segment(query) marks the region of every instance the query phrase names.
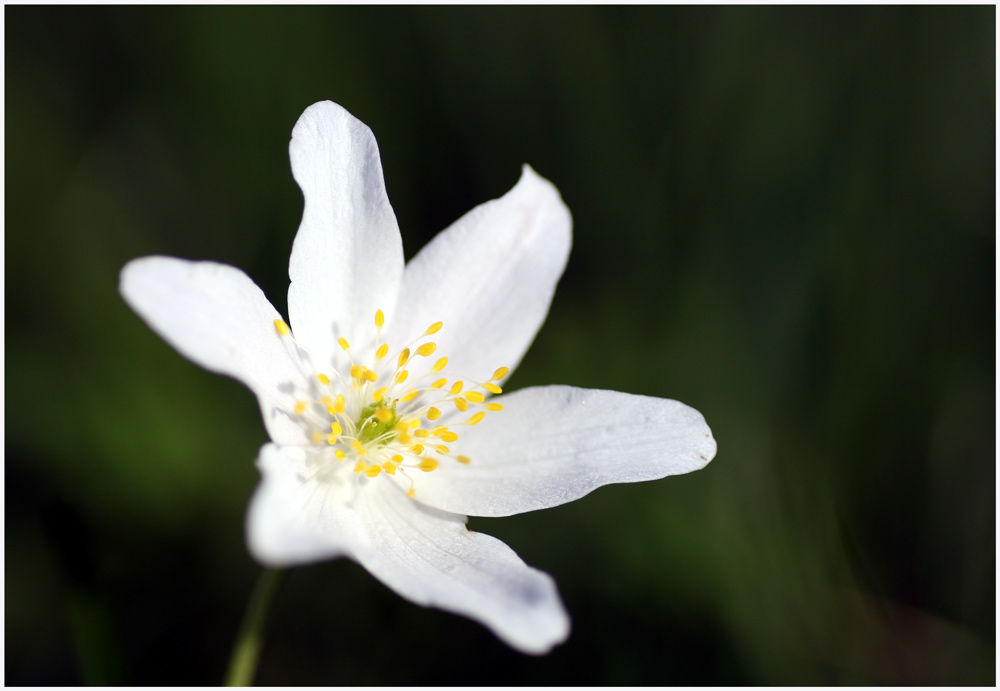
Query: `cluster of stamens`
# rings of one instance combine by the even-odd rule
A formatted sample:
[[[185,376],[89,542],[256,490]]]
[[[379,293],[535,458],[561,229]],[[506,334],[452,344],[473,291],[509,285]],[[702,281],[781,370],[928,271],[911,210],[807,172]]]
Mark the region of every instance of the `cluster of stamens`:
[[[508,374],[508,367],[499,367],[488,381],[451,380],[445,373],[449,358],[440,356],[429,369],[419,366],[417,358],[430,358],[437,350],[435,342],[416,343],[442,330],[442,322],[433,323],[421,336],[391,355],[389,345],[380,341],[385,316],[379,309],[374,315],[377,334],[371,366],[355,361],[348,341],[342,337],[338,339],[339,346],[349,357],[351,365],[346,377],[336,371],[315,373],[309,391],[294,404],[294,414],[308,428],[312,443],[329,448],[338,463],[352,462],[354,472],[374,478],[384,472],[389,475],[404,474],[408,468],[431,473],[446,458],[466,465],[472,461],[467,456],[453,454],[449,445],[460,438],[454,428],[478,424],[488,412],[503,410],[502,404],[487,401],[487,395],[503,392],[496,383]],[[464,421],[447,425],[436,424],[438,420],[452,412],[452,408],[461,413],[478,409]],[[276,319],[275,326],[280,335],[293,341],[290,326]],[[415,495],[411,480],[408,495]]]

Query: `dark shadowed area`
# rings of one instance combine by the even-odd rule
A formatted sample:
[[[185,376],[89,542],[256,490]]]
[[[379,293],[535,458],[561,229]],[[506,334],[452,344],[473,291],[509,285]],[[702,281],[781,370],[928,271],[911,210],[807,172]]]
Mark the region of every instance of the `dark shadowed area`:
[[[526,162],[557,185],[574,216],[574,248],[546,324],[508,388],[557,383],[674,398],[701,410],[718,440],[719,454],[705,470],[652,483],[607,487],[563,507],[502,519],[472,519],[470,527],[497,536],[556,580],[574,625],[570,640],[545,657],[521,656],[473,621],[408,603],[346,559],[290,570],[276,595],[257,680],[272,685],[535,685],[820,684],[991,685],[996,682],[995,301],[995,8],[496,7],[118,8],[5,7],[5,330],[5,683],[19,685],[220,683],[235,633],[260,569],[244,545],[244,510],[259,477],[253,461],[266,436],[255,400],[244,386],[191,365],[144,325],[117,294],[118,271],[130,258],[153,253],[230,263],[246,271],[285,315],[288,255],[303,207],[286,153],[291,128],[306,105],[329,98],[343,105],[375,131],[407,258],[471,207],[507,192]]]

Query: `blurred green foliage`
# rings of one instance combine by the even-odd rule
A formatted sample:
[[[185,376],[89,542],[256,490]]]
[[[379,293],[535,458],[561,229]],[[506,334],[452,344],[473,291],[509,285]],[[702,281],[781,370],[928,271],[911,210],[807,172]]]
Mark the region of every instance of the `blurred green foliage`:
[[[676,398],[702,410],[720,442],[717,459],[701,472],[654,483],[606,488],[565,507],[506,519],[470,521],[555,576],[575,625],[570,641],[545,658],[519,656],[472,621],[411,605],[346,560],[291,570],[277,598],[258,677],[261,684],[994,684],[995,680],[995,8],[494,7],[118,8],[6,6],[6,417],[5,682],[13,684],[213,684],[219,681],[258,568],[243,547],[243,514],[258,477],[252,461],[265,435],[252,394],[185,361],[132,314],[117,294],[117,272],[132,257],[154,253],[225,262],[244,268],[284,313],[288,254],[303,204],[289,171],[286,142],[301,110],[320,99],[339,101],[375,131],[408,257],[464,211],[511,188],[524,161],[557,184],[575,217],[575,248],[547,322],[511,386],[560,383]]]

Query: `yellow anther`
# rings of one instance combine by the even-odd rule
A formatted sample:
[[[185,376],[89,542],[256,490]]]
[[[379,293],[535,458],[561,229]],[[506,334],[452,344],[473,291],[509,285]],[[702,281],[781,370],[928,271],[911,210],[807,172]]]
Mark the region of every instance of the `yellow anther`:
[[[438,461],[434,459],[430,458],[425,458],[416,466],[421,470],[425,472],[430,472],[436,469],[439,465]]]
[[[431,432],[425,429],[418,429],[413,432],[413,436],[421,438],[425,438],[430,436]]]
[[[408,370],[400,370],[397,374],[395,379],[396,383],[401,383],[405,382],[408,376]]]
[[[407,422],[409,429],[416,429],[420,427],[421,423],[419,418],[415,418]]]
[[[294,411],[297,415],[301,415],[306,411],[307,407],[307,403],[303,401],[300,401],[295,404]]]
[[[373,393],[373,400],[376,402],[381,402],[388,387],[382,387],[378,389]]]
[[[468,457],[463,455],[459,455],[455,458],[459,463],[466,464],[467,464],[471,463],[471,459]]]
[[[380,474],[382,470],[382,467],[378,465],[372,465],[367,467],[364,471],[366,475],[373,478]]]
[[[471,402],[478,403],[484,402],[485,396],[481,392],[471,391],[464,396]]]
[[[323,396],[320,400],[321,403],[325,406],[329,406],[332,404],[332,400],[330,396]]]
[[[350,349],[350,345],[346,339],[342,337],[338,338],[338,343],[342,350],[347,351]]]
[[[392,462],[387,462],[382,465],[385,472],[390,475],[394,475],[396,471],[396,467]]]
[[[332,416],[336,416],[337,412],[335,408],[331,405],[326,408],[327,412]]]
[[[464,412],[468,409],[469,405],[466,399],[462,397],[459,397],[454,400],[454,403],[457,409]]]
[[[393,413],[388,407],[383,407],[376,410],[374,414],[376,418],[379,422],[384,423],[388,422],[392,419]]]
[[[334,408],[337,414],[341,414],[345,412],[346,402],[345,398],[342,394],[338,394],[334,404]]]
[[[430,342],[422,345],[416,350],[417,354],[426,357],[434,353],[436,349],[436,343]]]
[[[411,487],[407,491],[407,495],[410,499],[411,498],[415,496],[415,489]]]
[[[290,327],[283,321],[277,318],[274,322],[276,329],[281,336],[289,336],[291,332]]]
[[[369,465],[364,461],[358,461],[355,466],[354,471],[355,473],[359,473],[364,471]]]
[[[324,385],[330,385],[330,378],[325,374],[321,373],[316,375],[319,382]]]
[[[355,440],[351,446],[356,450],[359,455],[364,455],[368,452],[363,445],[359,440]]]
[[[428,411],[426,415],[427,418],[432,421],[439,419],[441,416],[441,411],[435,407],[431,407]]]
[[[412,436],[406,431],[401,431],[403,432],[398,432],[398,436],[397,438],[400,443],[404,444],[408,444],[412,440]]]
[[[502,404],[496,403],[487,403],[485,406],[488,410],[493,411],[502,411],[504,407]]]
[[[435,364],[432,368],[431,372],[439,372],[443,370],[447,365],[448,361],[448,357],[441,357]]]
[[[315,431],[317,432],[313,432],[311,437],[313,442],[314,443],[318,443],[323,440],[323,436],[324,436],[321,432]]]
[[[451,395],[456,395],[462,391],[463,385],[463,381],[459,381],[454,383],[450,390]]]
[[[376,350],[376,359],[381,360],[387,355],[389,348],[387,344],[383,344]]]
[[[441,454],[448,454],[450,451],[448,447],[443,445],[437,445],[434,447],[437,452]]]
[[[384,315],[381,310],[377,310],[375,314],[374,321],[378,329],[381,329],[384,325]]]
[[[506,367],[499,367],[494,373],[490,381],[495,381],[501,379],[507,375],[510,369]]]
[[[444,431],[439,436],[441,440],[449,443],[454,442],[458,440],[459,436],[458,434],[452,431]]]
[[[403,402],[407,402],[411,401],[416,398],[419,394],[419,390],[412,390],[399,399]]]
[[[329,445],[334,445],[338,443],[338,436],[334,434],[329,434],[326,436],[326,440]]]
[[[402,455],[396,454],[391,457],[391,461],[398,464],[398,463],[402,463],[404,459]]]
[[[378,379],[378,375],[374,371],[369,369],[365,369],[364,378],[370,382],[374,383]]]
[[[481,411],[481,412],[475,414],[468,419],[467,424],[472,425],[476,424],[482,420],[485,416],[485,412]]]
[[[447,379],[442,379],[435,381],[431,386],[431,388],[435,388],[435,389],[443,387],[447,382]]]
[[[482,387],[487,390],[494,394],[498,394],[502,393],[501,387],[495,384],[490,383],[482,384]]]
[[[356,364],[351,367],[350,372],[350,376],[355,379],[359,379],[363,378],[364,374],[364,368],[361,366]]]
[[[397,368],[401,368],[405,366],[409,359],[410,353],[409,348],[406,348],[399,354]]]
[[[433,324],[426,330],[425,335],[430,335],[435,333],[439,331],[443,326],[443,322],[440,321]]]
[[[346,457],[346,453],[340,449],[336,449],[338,450],[335,450],[335,456],[337,457],[338,461],[338,462],[342,462]]]
[[[411,452],[415,454],[415,455],[419,455],[423,453],[424,449],[423,445],[419,444],[416,444],[411,447]]]

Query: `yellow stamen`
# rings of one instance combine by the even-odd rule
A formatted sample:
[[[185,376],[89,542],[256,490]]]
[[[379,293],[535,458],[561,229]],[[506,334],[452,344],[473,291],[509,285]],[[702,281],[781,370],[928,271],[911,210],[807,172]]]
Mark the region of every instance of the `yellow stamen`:
[[[456,395],[462,391],[463,385],[463,381],[458,381],[451,387],[450,392],[452,395]]]
[[[383,407],[376,410],[374,414],[376,418],[380,423],[385,423],[392,419],[393,413],[389,408]]]
[[[372,465],[367,468],[363,471],[369,477],[373,478],[380,474],[382,470],[382,467],[378,465]]]
[[[316,375],[319,382],[324,385],[330,385],[330,378],[325,374],[321,373]]]
[[[402,455],[396,454],[391,457],[391,461],[398,464],[398,463],[402,463],[404,459]]]
[[[448,362],[448,357],[442,357],[434,365],[431,370],[433,372],[439,372],[445,368]]]
[[[426,415],[427,418],[432,421],[439,419],[441,416],[441,411],[435,407],[431,407],[428,411]]]
[[[341,425],[337,421],[331,422],[331,433],[338,436],[342,434],[343,432]]]
[[[381,360],[387,355],[389,348],[387,344],[382,344],[376,352],[376,359]]]
[[[350,372],[351,377],[355,379],[362,379],[364,375],[364,368],[361,366],[356,364],[351,367]]]
[[[501,379],[507,375],[510,369],[506,367],[499,367],[494,373],[490,381],[495,381]]]
[[[502,404],[496,403],[489,403],[484,406],[491,411],[502,411],[504,408]]]
[[[448,447],[443,445],[437,445],[434,447],[437,452],[441,454],[448,454],[450,451]]]
[[[378,329],[382,328],[384,324],[384,315],[381,310],[377,310],[375,314],[374,320],[376,325]]]
[[[358,461],[354,468],[354,472],[357,473],[363,472],[369,465],[364,461]]]
[[[440,321],[433,324],[426,330],[425,335],[430,335],[435,333],[439,331],[443,326],[443,322]]]
[[[456,459],[459,463],[466,464],[467,464],[471,463],[471,459],[469,457],[462,455],[460,455],[456,457]]]
[[[435,389],[443,387],[447,382],[447,379],[442,379],[435,381],[431,386],[431,388],[435,388]]]
[[[485,389],[492,393],[497,394],[503,393],[501,387],[495,384],[489,383],[485,383],[481,385]]]
[[[377,381],[378,375],[374,371],[369,369],[365,369],[364,378],[370,382],[375,383],[373,382]]]
[[[373,397],[374,402],[381,402],[388,387],[381,387],[374,392]]]
[[[339,393],[334,404],[334,408],[337,414],[341,414],[345,412],[346,402],[345,397]]]
[[[355,440],[351,446],[356,450],[359,455],[364,455],[368,452],[363,445],[359,440]]]
[[[413,436],[421,438],[425,438],[430,436],[431,432],[425,429],[418,429],[413,432]]]
[[[484,402],[485,396],[481,392],[471,391],[464,396],[471,402],[478,403]]]
[[[317,443],[321,442],[323,438],[323,434],[321,432],[315,431],[317,432],[313,432],[312,436],[311,436],[313,443]]]
[[[417,354],[426,357],[430,355],[435,352],[436,348],[436,343],[430,342],[422,345],[416,350]]]
[[[412,454],[413,452],[415,455],[419,455],[423,453],[424,449],[423,445],[419,444],[416,444],[411,447]]]
[[[385,472],[390,475],[394,475],[396,471],[396,466],[390,462],[386,462],[382,466]]]
[[[458,440],[459,436],[457,433],[450,431],[444,431],[439,436],[443,441],[448,442],[453,442]]]
[[[469,405],[465,398],[459,397],[454,400],[454,403],[459,410],[464,412],[468,409]]]
[[[403,402],[407,402],[411,401],[419,395],[419,390],[412,390],[399,399]]]
[[[415,489],[411,487],[407,491],[407,496],[410,498],[414,497],[415,493]]]
[[[321,403],[325,406],[329,406],[332,404],[332,400],[330,396],[323,396],[320,400]]]
[[[302,415],[307,409],[307,405],[305,401],[300,401],[295,404],[294,412],[298,415]]]
[[[336,449],[338,450],[335,450],[335,456],[337,457],[338,461],[338,462],[342,462],[346,457],[346,453],[340,449]]]
[[[409,359],[410,353],[409,348],[406,348],[399,354],[397,368],[401,368],[405,366]]]
[[[338,343],[342,350],[347,351],[350,349],[350,345],[346,339],[342,337],[338,338]]]
[[[408,376],[408,370],[400,370],[397,375],[395,379],[397,383],[401,383],[405,382]]]
[[[481,411],[481,412],[475,414],[469,418],[466,424],[473,425],[478,423],[484,418],[486,413]]]
[[[436,469],[439,465],[438,461],[434,459],[430,458],[425,458],[419,463],[417,467],[421,470],[425,472],[430,472]]]
[[[283,321],[279,319],[274,320],[274,322],[276,329],[281,336],[289,336],[291,333],[290,327]]]

